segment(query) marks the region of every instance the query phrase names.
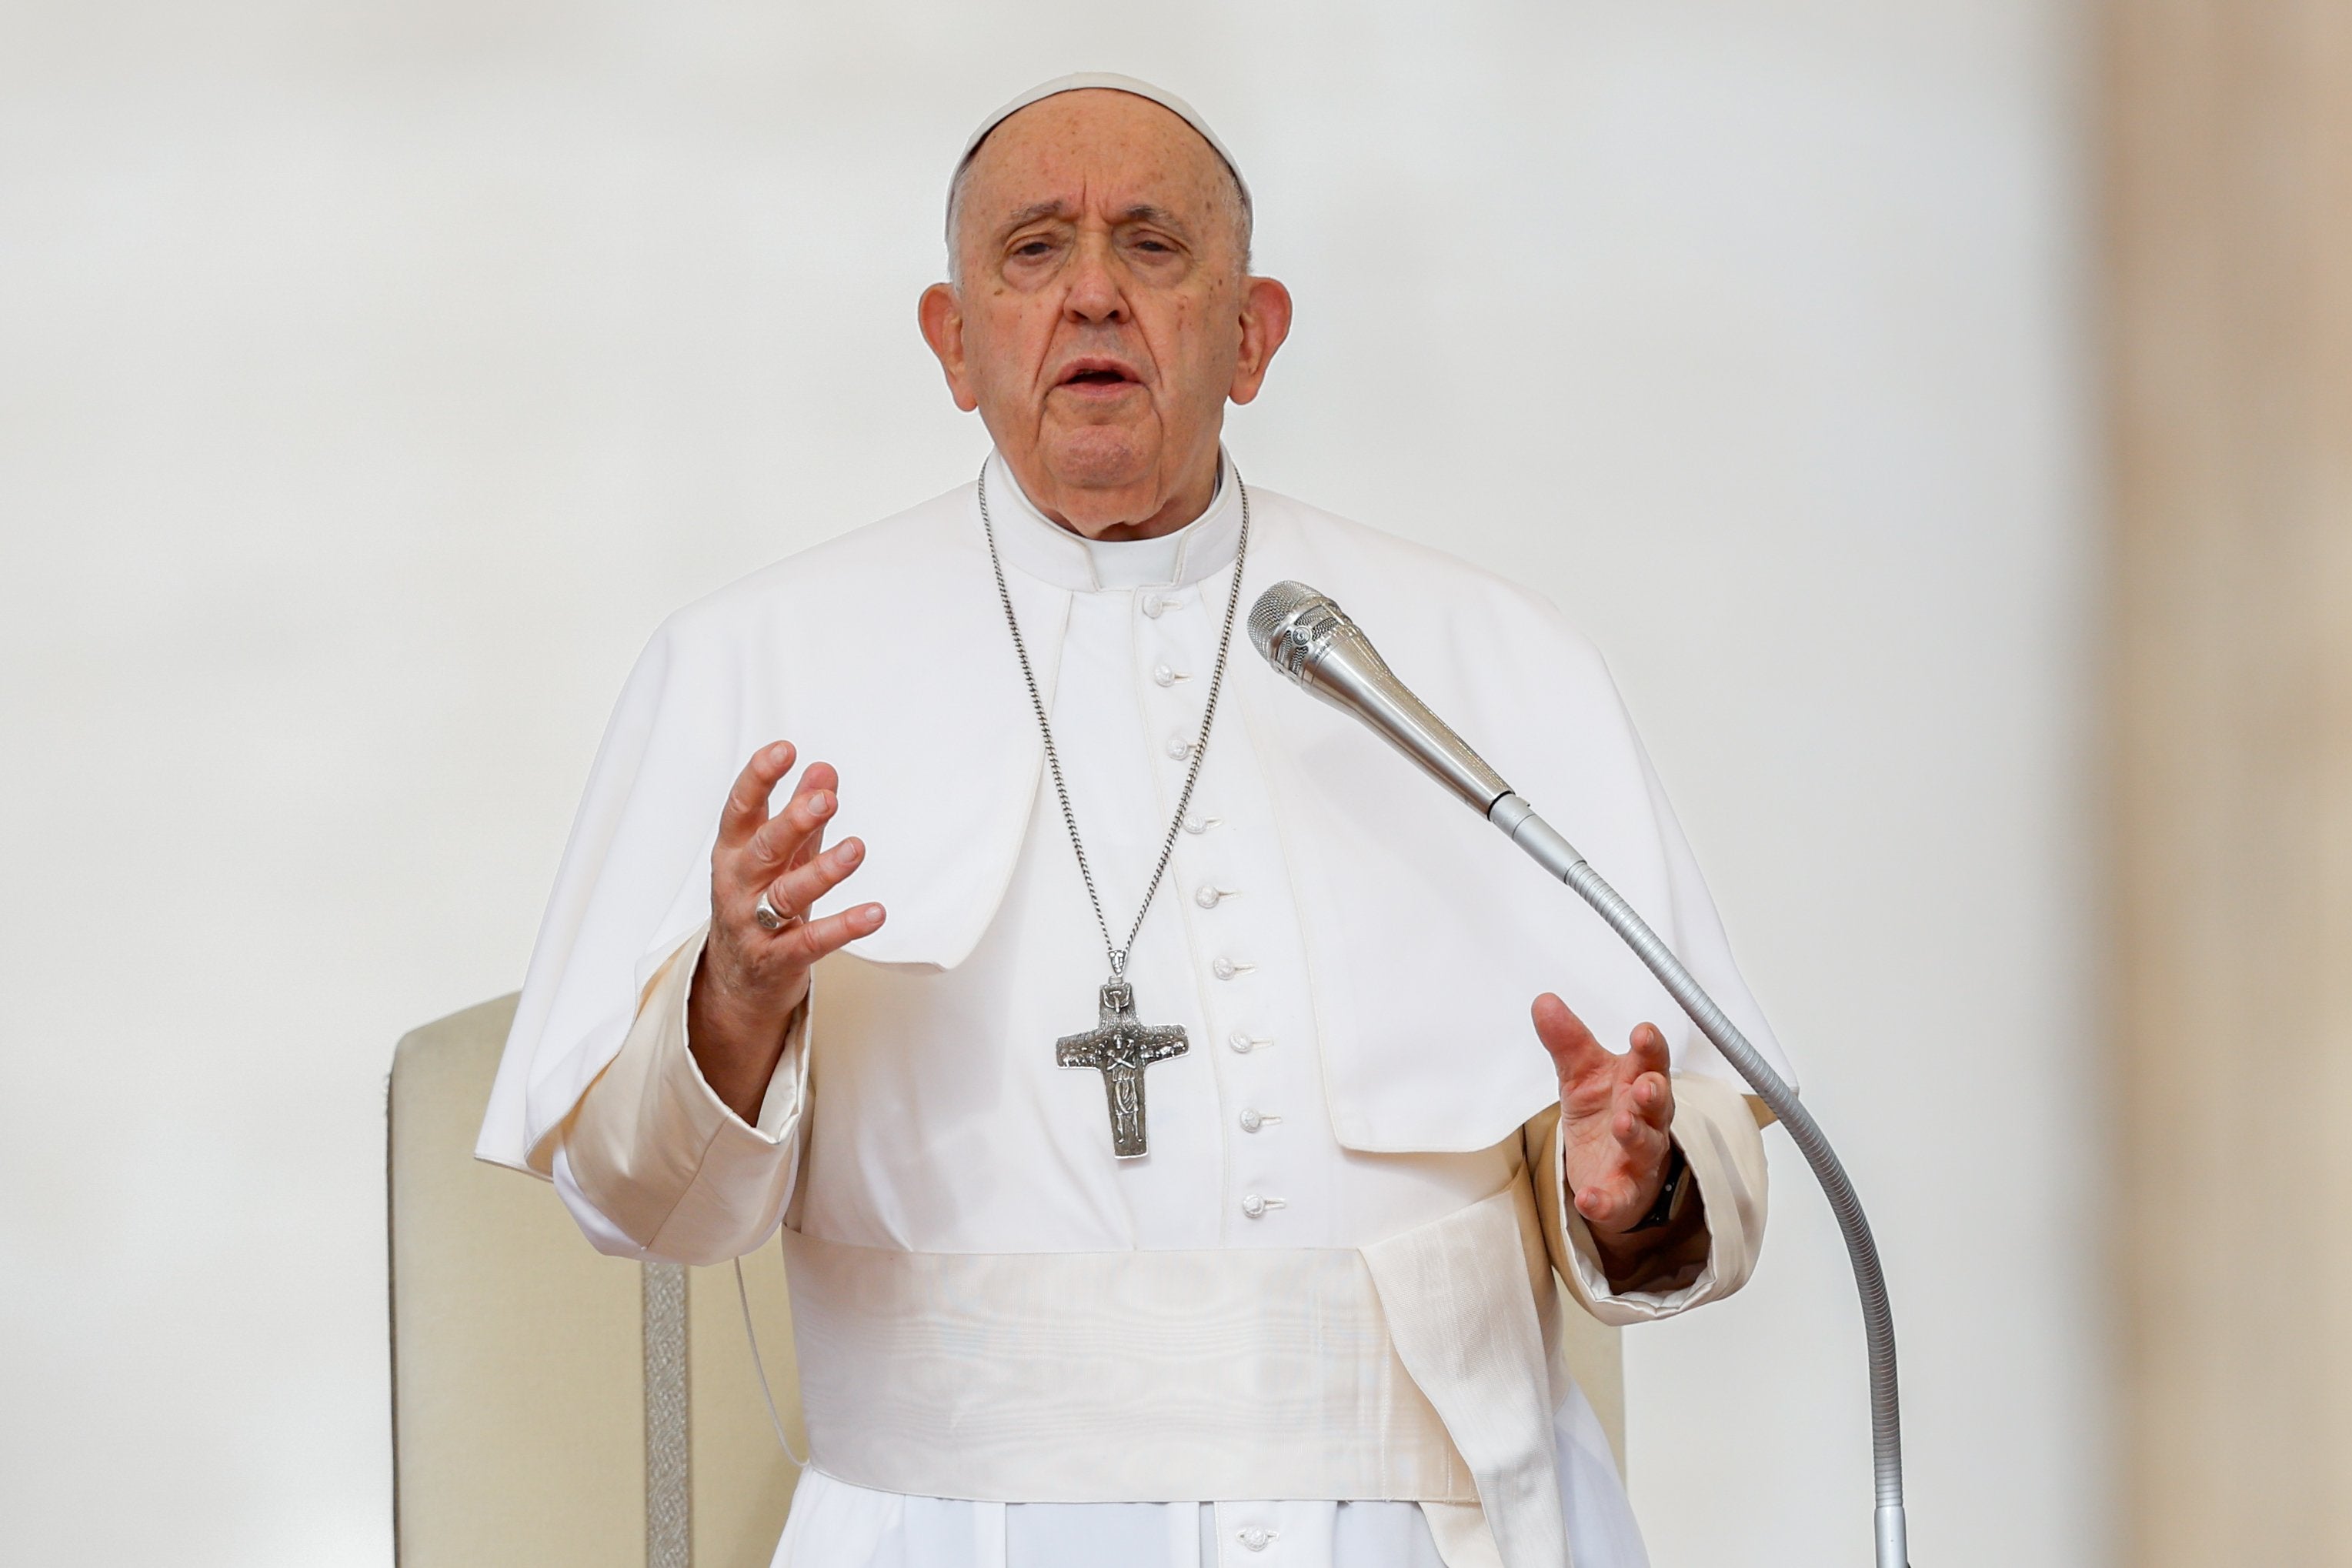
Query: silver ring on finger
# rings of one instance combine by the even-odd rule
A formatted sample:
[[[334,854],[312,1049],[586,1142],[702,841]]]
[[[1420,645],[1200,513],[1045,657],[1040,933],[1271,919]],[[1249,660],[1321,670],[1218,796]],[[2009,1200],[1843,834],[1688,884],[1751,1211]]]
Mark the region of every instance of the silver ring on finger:
[[[779,912],[772,903],[768,892],[763,890],[758,900],[753,912],[755,920],[763,930],[772,932],[782,931],[803,919],[797,912]]]

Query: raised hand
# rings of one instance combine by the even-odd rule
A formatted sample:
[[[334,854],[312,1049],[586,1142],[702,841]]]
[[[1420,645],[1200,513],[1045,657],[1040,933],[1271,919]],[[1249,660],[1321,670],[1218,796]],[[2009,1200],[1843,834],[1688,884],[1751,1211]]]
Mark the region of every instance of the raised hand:
[[[1559,996],[1548,993],[1537,999],[1532,1009],[1535,1029],[1557,1068],[1562,1110],[1560,1132],[1568,1183],[1576,1207],[1609,1261],[1629,1259],[1678,1237],[1669,1228],[1629,1236],[1655,1202],[1669,1163],[1675,1103],[1666,1041],[1657,1026],[1644,1022],[1633,1030],[1625,1054],[1611,1053]]]
[[[838,777],[829,763],[811,763],[784,808],[771,816],[767,802],[793,764],[794,747],[781,741],[754,753],[736,780],[724,806],[712,858],[712,921],[688,996],[688,1040],[707,1083],[743,1120],[754,1121],[782,1052],[790,1017],[808,994],[810,969],[820,958],[879,928],[886,916],[880,904],[863,904],[814,921],[805,917],[813,903],[852,874],[863,858],[864,846],[855,837],[825,849],[824,826],[837,809]],[[781,924],[772,930],[759,918],[761,895]]]

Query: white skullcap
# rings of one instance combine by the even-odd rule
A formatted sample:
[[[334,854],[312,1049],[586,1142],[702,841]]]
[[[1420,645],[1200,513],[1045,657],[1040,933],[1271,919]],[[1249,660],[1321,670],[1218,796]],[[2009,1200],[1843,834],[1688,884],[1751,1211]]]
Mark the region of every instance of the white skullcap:
[[[1223,163],[1237,184],[1245,211],[1252,205],[1250,192],[1234,158],[1204,120],[1189,103],[1162,89],[1135,78],[1114,73],[1077,73],[1061,77],[1034,87],[1004,104],[984,119],[969,137],[954,171],[958,177],[988,135],[1005,120],[1024,109],[1050,97],[1071,91],[1094,89],[1115,90],[1145,99],[1175,113],[1205,140]],[[953,180],[950,176],[950,211],[952,207]]]

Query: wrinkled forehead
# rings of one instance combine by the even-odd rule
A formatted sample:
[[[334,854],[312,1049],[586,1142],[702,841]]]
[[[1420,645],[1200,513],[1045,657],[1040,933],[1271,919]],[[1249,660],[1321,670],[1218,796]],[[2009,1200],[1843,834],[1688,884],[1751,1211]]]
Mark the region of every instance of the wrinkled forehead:
[[[1193,173],[1201,162],[1231,181],[1246,221],[1252,205],[1250,193],[1231,153],[1201,116],[1181,99],[1140,79],[1101,72],[1055,79],[1013,100],[982,121],[969,138],[950,183],[946,237],[952,247],[960,200],[984,146],[1015,137],[1023,142],[1026,165],[1041,189],[1080,170],[1089,161],[1085,140],[1077,137],[1024,136],[1023,132],[1046,132],[1079,119],[1087,100],[1094,100],[1115,113],[1122,107],[1142,112],[1120,117],[1147,132],[1163,128],[1176,133],[1170,141],[1177,157],[1163,173],[1175,176]],[[1028,123],[999,134],[1016,117],[1024,117]],[[1196,162],[1192,153],[1197,150],[1212,156]],[[1082,92],[1087,98],[1072,101],[1066,95]],[[1014,197],[1014,205],[1025,205],[1022,196]],[[1024,113],[1046,106],[1035,115]]]

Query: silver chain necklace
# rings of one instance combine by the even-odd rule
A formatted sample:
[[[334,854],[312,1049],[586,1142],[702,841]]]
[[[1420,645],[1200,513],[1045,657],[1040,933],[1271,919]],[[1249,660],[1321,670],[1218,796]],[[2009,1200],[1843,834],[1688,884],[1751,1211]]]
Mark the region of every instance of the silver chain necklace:
[[[1146,1067],[1184,1054],[1190,1047],[1181,1026],[1145,1026],[1137,1016],[1132,988],[1125,977],[1127,961],[1170,862],[1205,758],[1239,605],[1250,526],[1250,496],[1236,468],[1234,475],[1242,514],[1229,595],[1199,736],[1192,748],[1192,762],[1158,859],[1124,944],[1113,940],[1076,823],[1049,720],[1017,621],[988,506],[985,460],[978,482],[978,501],[1000,600],[1043,741],[1044,751],[1075,857],[1106,947],[1109,976],[1099,991],[1097,1027],[1056,1040],[1057,1061],[1063,1068],[1097,1070],[1102,1074],[1108,1102],[1116,1158],[1134,1158],[1148,1152],[1143,1080]]]

